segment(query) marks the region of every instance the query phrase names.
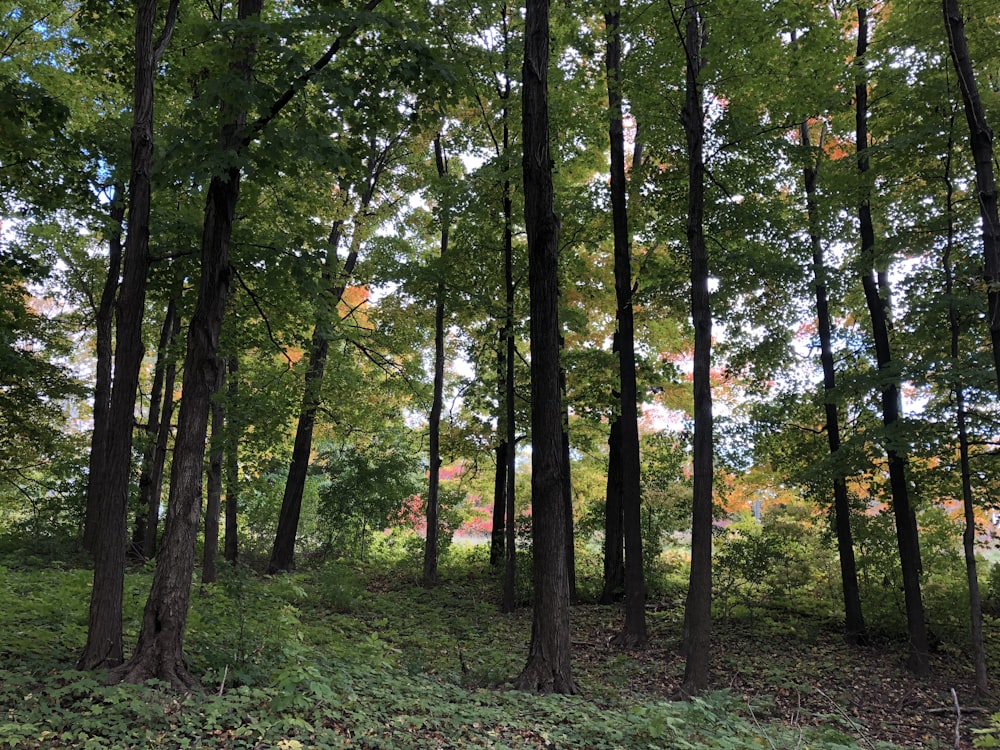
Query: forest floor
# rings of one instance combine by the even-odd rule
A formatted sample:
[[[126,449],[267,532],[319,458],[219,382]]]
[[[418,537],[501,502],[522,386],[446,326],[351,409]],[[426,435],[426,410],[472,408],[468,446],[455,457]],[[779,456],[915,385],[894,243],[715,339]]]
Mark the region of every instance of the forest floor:
[[[888,750],[892,748],[972,749],[975,729],[987,728],[998,705],[976,704],[968,657],[958,649],[933,653],[931,677],[917,680],[904,670],[905,644],[889,639],[858,648],[847,647],[831,619],[775,609],[715,619],[711,690],[693,702],[673,702],[685,664],[679,653],[684,608],[677,593],[648,608],[649,647],[626,653],[610,645],[622,621],[619,607],[581,604],[572,607],[573,668],[579,696],[536,696],[509,689],[526,658],[531,628],[530,607],[505,616],[497,613],[498,581],[475,561],[444,569],[442,584],[429,590],[418,585],[414,565],[355,567],[337,562],[280,578],[261,577],[248,568],[225,569],[219,583],[194,590],[187,639],[188,664],[205,686],[202,692],[178,696],[163,684],[107,685],[100,674],[74,671],[73,664],[85,641],[90,572],[80,568],[22,568],[0,562],[0,748],[224,748],[231,750],[350,748],[414,749],[491,748],[610,750],[717,748],[728,750]],[[126,581],[126,645],[133,645],[150,576],[148,569],[131,572]],[[963,713],[956,715],[953,688]]]

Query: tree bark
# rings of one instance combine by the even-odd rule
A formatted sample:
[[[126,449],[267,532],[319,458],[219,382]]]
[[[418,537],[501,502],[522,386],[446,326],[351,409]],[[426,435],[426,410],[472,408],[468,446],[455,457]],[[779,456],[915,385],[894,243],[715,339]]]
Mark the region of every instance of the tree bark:
[[[693,379],[694,421],[691,565],[689,585],[685,606],[684,634],[685,672],[679,692],[685,699],[707,689],[710,678],[712,577],[712,514],[714,451],[711,379],[711,351],[712,321],[710,305],[708,259],[703,226],[705,169],[703,151],[705,134],[702,87],[699,78],[703,66],[704,24],[696,0],[685,0],[683,19],[686,62],[686,97],[681,119],[686,133],[688,164],[688,201],[687,236],[691,261],[691,309],[694,332]]]
[[[624,525],[622,504],[621,449],[621,419],[617,415],[610,426],[608,443],[609,447],[608,472],[605,506],[603,580],[603,587],[600,604],[612,604],[623,594],[625,585],[624,548]],[[613,349],[618,350],[617,335]]]
[[[870,201],[865,187],[859,207],[859,225],[861,242],[862,282],[866,301],[871,317],[877,367],[884,381],[881,389],[883,420],[887,441],[886,449],[899,555],[902,572],[909,639],[908,668],[917,676],[925,676],[930,672],[928,647],[920,585],[920,552],[915,514],[910,504],[905,473],[905,455],[894,446],[899,443],[892,438],[900,417],[900,397],[897,377],[889,374],[893,367],[889,330],[889,295],[887,274],[883,271],[875,272],[875,238]],[[855,87],[856,105],[856,144],[858,151],[858,170],[863,182],[869,169],[867,117],[868,87],[865,62],[868,40],[867,7],[858,6],[858,43],[855,63],[858,77]]]
[[[135,66],[133,92],[133,125],[131,135],[131,168],[129,188],[128,231],[124,252],[124,271],[119,294],[114,376],[108,415],[108,431],[105,441],[102,490],[105,494],[99,515],[100,531],[96,538],[94,579],[90,605],[87,643],[78,664],[82,670],[117,666],[123,659],[122,612],[128,500],[135,401],[141,363],[145,352],[142,337],[147,275],[153,151],[153,88],[156,71],[153,32],[156,16],[156,0],[139,0],[135,23]]]
[[[559,222],[555,214],[549,142],[548,89],[549,35],[549,0],[528,0],[526,10],[522,100],[525,215],[529,257],[531,363],[532,493],[532,521],[534,600],[531,641],[526,666],[514,683],[518,689],[545,692],[574,693],[576,689],[571,670],[570,647],[569,587],[566,571],[565,508],[563,498],[562,405],[560,375],[558,256]]]
[[[993,132],[988,123],[979,93],[973,63],[969,52],[959,0],[943,0],[943,11],[951,57],[956,70],[970,133],[970,148],[974,160],[982,229],[984,260],[984,275],[987,287],[989,325],[998,391],[1000,391],[1000,220],[998,216],[998,198],[994,171]]]
[[[838,454],[841,445],[839,418],[836,400],[836,375],[832,346],[832,325],[826,283],[827,272],[820,230],[819,210],[816,196],[819,167],[822,152],[823,138],[821,133],[815,165],[804,169],[804,182],[807,199],[807,214],[812,251],[818,330],[820,341],[824,386],[825,424],[834,471],[833,487],[834,495],[834,513],[845,610],[845,638],[850,644],[859,645],[867,641],[867,633],[861,606],[852,532],[850,506],[844,472],[838,461]],[[801,142],[807,150],[811,147],[808,123],[804,121],[800,127]]]
[[[228,423],[225,468],[226,476],[224,558],[231,564],[236,564],[238,557],[239,462],[238,458],[240,427],[232,418],[233,404],[237,403],[239,392],[239,359],[233,356],[228,363],[228,392],[230,408],[230,418]]]
[[[149,414],[145,427],[145,438],[139,478],[139,499],[130,551],[132,555],[144,560],[151,559],[145,556],[147,534],[151,531],[155,537],[156,530],[155,523],[151,530],[148,521],[150,514],[150,505],[153,501],[154,472],[160,429],[160,421],[165,396],[164,392],[168,362],[172,357],[171,350],[179,323],[175,298],[171,297],[161,327],[157,351],[157,356],[150,396]],[[159,494],[154,501],[159,504]],[[150,546],[155,549],[155,539]]]
[[[88,552],[95,553],[100,527],[100,515],[103,499],[107,496],[105,464],[112,384],[113,340],[113,327],[116,295],[118,288],[122,256],[122,225],[125,214],[124,186],[115,185],[110,211],[111,229],[109,245],[108,271],[95,315],[96,338],[95,345],[96,364],[93,403],[93,428],[89,461],[86,511],[83,539],[83,546]]]
[[[441,203],[440,220],[441,224],[439,276],[436,289],[435,312],[433,394],[429,422],[429,482],[426,506],[426,530],[423,569],[423,586],[432,586],[437,583],[439,522],[438,518],[441,458],[440,451],[440,427],[443,399],[445,360],[445,335],[444,326],[446,286],[444,277],[450,226],[449,196],[444,196]],[[448,172],[447,161],[439,131],[434,140],[434,149],[437,172],[443,188]]]
[[[224,436],[225,410],[218,397],[225,380],[226,368],[224,362],[220,360],[218,368],[219,381],[216,390],[216,397],[211,400],[211,431],[209,459],[206,476],[206,495],[207,499],[204,523],[204,538],[201,580],[202,584],[213,583],[217,580],[217,560],[219,549],[220,515],[223,478]]]
[[[637,412],[638,402],[636,372],[629,227],[627,212],[627,184],[626,180],[621,85],[620,0],[616,0],[611,11],[605,13],[607,33],[606,65],[609,102],[610,181],[614,242],[614,267],[618,325],[617,336],[620,378],[620,466],[621,498],[625,553],[625,617],[622,631],[615,638],[616,644],[629,648],[645,647],[648,639],[645,615],[645,590],[641,530],[641,495],[639,439]]]

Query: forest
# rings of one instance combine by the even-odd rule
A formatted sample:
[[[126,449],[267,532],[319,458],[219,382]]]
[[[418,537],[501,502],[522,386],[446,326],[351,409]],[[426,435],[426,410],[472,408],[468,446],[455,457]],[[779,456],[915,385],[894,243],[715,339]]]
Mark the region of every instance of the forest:
[[[1000,706],[991,683],[1000,662],[1000,409],[1000,232],[992,126],[1000,121],[1000,16],[993,0],[639,0],[602,3],[487,0],[134,0],[0,1],[0,746],[23,748],[193,747],[1000,748]]]

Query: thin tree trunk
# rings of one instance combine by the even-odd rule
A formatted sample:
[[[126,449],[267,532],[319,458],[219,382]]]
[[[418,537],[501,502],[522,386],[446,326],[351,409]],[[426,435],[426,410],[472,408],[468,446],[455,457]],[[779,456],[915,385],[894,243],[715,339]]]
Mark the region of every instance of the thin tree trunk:
[[[965,390],[960,377],[955,377],[953,386],[956,408],[956,419],[960,453],[960,467],[965,527],[963,533],[963,549],[965,558],[970,607],[970,630],[977,697],[981,702],[991,697],[983,635],[982,608],[975,549],[976,520],[970,461],[970,444],[967,420],[967,407]],[[945,178],[947,197],[948,237],[942,264],[945,277],[945,293],[949,303],[949,324],[951,340],[950,356],[952,370],[956,372],[962,366],[960,361],[962,324],[954,299],[954,274],[951,257],[955,244],[954,211],[954,189],[951,173],[951,161],[952,145],[950,127],[948,149],[945,161]],[[952,116],[951,125],[955,122]]]
[[[857,645],[867,642],[867,633],[861,607],[850,515],[850,506],[844,473],[837,460],[837,455],[841,445],[839,420],[836,399],[836,376],[832,346],[832,325],[826,286],[827,269],[825,263],[816,193],[819,166],[822,152],[823,138],[821,133],[815,166],[804,168],[804,177],[810,238],[812,250],[818,327],[821,350],[821,361],[824,378],[826,431],[835,474],[833,481],[835,522],[845,609],[845,637],[848,642]],[[806,149],[810,148],[810,139],[807,121],[800,126],[801,142]]]
[[[442,197],[440,217],[441,226],[439,275],[436,290],[435,313],[433,395],[429,421],[429,482],[426,509],[426,531],[423,568],[423,586],[432,586],[437,583],[439,522],[438,518],[441,458],[440,451],[440,424],[442,411],[445,362],[445,334],[444,327],[446,286],[444,278],[450,226],[449,197]],[[439,131],[434,140],[434,149],[437,172],[444,190],[448,171],[447,161]]]
[[[148,519],[154,481],[153,472],[159,434],[167,364],[172,357],[171,349],[173,344],[177,319],[176,300],[172,297],[169,301],[162,325],[157,350],[157,356],[150,396],[149,414],[145,427],[145,438],[139,478],[139,500],[130,550],[131,554],[145,560],[146,536],[149,529]]]
[[[232,418],[233,406],[237,401],[239,394],[239,359],[233,356],[228,363],[228,401],[230,405],[230,418],[228,422],[225,467],[225,528],[224,557],[231,565],[238,561],[238,519],[239,497],[239,462],[238,458],[240,427]]]
[[[156,19],[156,0],[139,0],[135,23],[135,64],[128,221],[128,232],[124,252],[124,272],[119,294],[114,376],[108,418],[109,431],[106,436],[102,489],[105,493],[100,512],[100,532],[96,538],[94,581],[91,596],[87,643],[78,664],[82,670],[118,666],[123,660],[122,613],[128,501],[135,402],[141,363],[145,352],[142,335],[147,277],[153,153],[153,92],[157,57],[170,34],[165,34],[159,49],[154,49],[153,30]],[[176,13],[176,5],[171,5],[171,19]]]
[[[930,672],[928,648],[920,586],[920,552],[915,514],[910,504],[905,473],[905,455],[893,447],[899,441],[891,440],[892,434],[898,427],[900,412],[900,398],[897,378],[886,376],[893,366],[889,334],[889,298],[887,273],[874,271],[875,238],[870,201],[865,193],[859,206],[859,226],[861,239],[862,281],[867,305],[871,316],[877,366],[886,381],[881,390],[884,429],[889,437],[887,451],[892,501],[903,581],[909,640],[908,668],[916,675],[923,676]],[[861,179],[865,180],[869,167],[868,152],[867,107],[868,95],[865,62],[868,40],[867,8],[858,6],[858,42],[855,62],[858,78],[855,88],[856,104],[856,143],[858,150],[858,169]]]
[[[574,522],[572,494],[571,461],[569,430],[569,415],[567,398],[566,375],[565,370],[560,367],[560,389],[563,400],[562,429],[563,474],[561,483],[564,512],[567,580],[571,604],[575,604],[578,600],[576,582],[576,568]],[[560,348],[565,349],[565,340],[560,336]]]
[[[620,379],[620,463],[621,498],[625,553],[625,616],[623,628],[614,641],[619,645],[629,648],[638,648],[646,645],[648,638],[645,615],[645,588],[642,551],[640,461],[637,411],[638,403],[634,341],[634,326],[629,228],[627,212],[627,189],[622,114],[621,73],[620,0],[616,0],[611,11],[605,13],[607,33],[606,67],[610,114],[609,132],[610,152],[610,182],[614,240],[614,265],[618,328],[617,333]]]
[[[984,260],[984,275],[987,286],[989,325],[998,390],[1000,392],[1000,220],[998,216],[998,198],[994,172],[993,133],[988,123],[979,93],[973,63],[969,52],[959,0],[943,0],[943,12],[951,57],[957,73],[970,133],[970,148],[974,160],[982,229]]]
[[[689,189],[688,198],[687,236],[691,260],[691,307],[694,332],[693,379],[694,414],[692,527],[690,580],[685,606],[684,635],[685,673],[678,693],[685,698],[707,690],[710,675],[712,578],[712,512],[714,451],[711,379],[711,351],[712,321],[710,305],[708,260],[703,227],[705,167],[703,158],[704,134],[703,94],[699,79],[703,64],[702,60],[704,23],[696,0],[685,0],[683,19],[686,60],[686,96],[682,116],[687,141]]]
[[[218,370],[219,379],[216,396],[211,402],[211,430],[209,460],[206,475],[206,507],[204,523],[204,538],[201,580],[202,584],[213,583],[217,580],[217,560],[219,549],[220,515],[223,479],[224,435],[225,409],[218,397],[225,380],[226,368],[223,361],[219,361]]]
[[[96,340],[95,345],[96,370],[93,403],[93,428],[89,461],[86,511],[83,539],[83,547],[91,553],[95,552],[100,528],[100,514],[103,501],[107,494],[105,465],[112,384],[113,340],[113,327],[116,295],[118,288],[122,256],[122,224],[125,216],[124,189],[123,185],[115,185],[111,203],[110,218],[112,226],[109,242],[108,270],[99,303],[95,313]]]
[[[528,0],[526,10],[522,100],[525,215],[529,257],[531,368],[532,512],[534,602],[531,641],[526,665],[514,684],[521,690],[567,693],[577,692],[571,669],[570,596],[566,572],[565,507],[563,499],[562,402],[560,386],[558,295],[559,219],[555,216],[549,141],[548,88],[549,38],[549,0]]]
[[[502,330],[498,341],[497,358],[498,392],[499,413],[498,418],[498,441],[494,450],[495,460],[494,489],[490,541],[490,565],[494,570],[501,566],[504,558],[505,542],[504,534],[505,528],[506,493],[507,486],[506,477],[508,444],[504,427],[504,417],[505,411],[504,398],[506,390],[505,385],[505,342]]]
[[[617,415],[611,424],[608,442],[609,447],[608,470],[605,509],[603,579],[603,587],[600,604],[612,604],[623,594],[625,584],[624,549],[624,526],[622,502],[622,488],[621,419]],[[616,334],[613,348],[616,352],[618,347]]]

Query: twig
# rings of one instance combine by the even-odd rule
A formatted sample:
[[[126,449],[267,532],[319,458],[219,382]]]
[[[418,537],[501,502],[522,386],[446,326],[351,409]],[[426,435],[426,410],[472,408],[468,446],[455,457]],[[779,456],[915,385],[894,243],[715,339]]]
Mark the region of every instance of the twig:
[[[953,686],[951,689],[951,693],[954,703],[956,716],[955,733],[955,750],[961,750],[961,737],[960,733],[961,719],[961,708],[956,690]]]
[[[875,746],[863,733],[863,727],[859,724],[848,714],[840,707],[838,703],[816,686],[816,691],[828,701],[848,724],[852,725],[851,726],[858,735],[859,739],[872,750],[875,750]]]
[[[218,694],[221,698],[224,692],[225,684],[228,672],[228,664],[224,667],[224,673],[218,690]]]

